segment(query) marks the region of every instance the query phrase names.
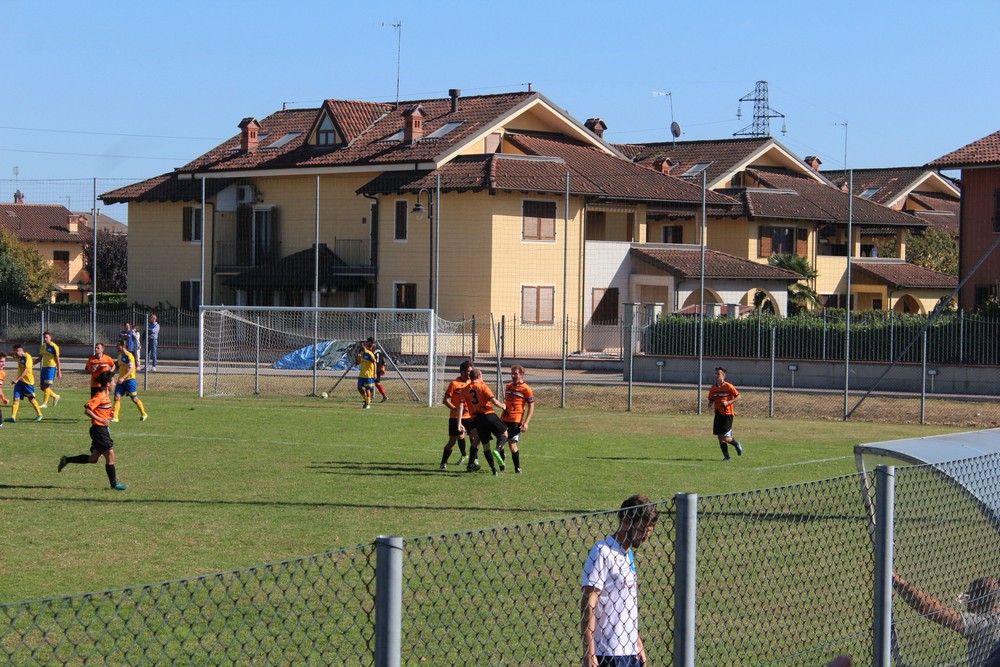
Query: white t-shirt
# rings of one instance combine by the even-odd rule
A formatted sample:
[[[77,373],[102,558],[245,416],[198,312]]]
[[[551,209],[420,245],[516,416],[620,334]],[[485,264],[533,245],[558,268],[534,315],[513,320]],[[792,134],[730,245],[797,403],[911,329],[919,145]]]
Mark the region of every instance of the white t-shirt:
[[[595,610],[595,653],[600,656],[630,656],[639,654],[638,642],[639,636],[635,562],[632,551],[625,549],[610,535],[594,546],[589,553],[584,566],[582,586],[591,586],[600,591]]]
[[[1000,640],[1000,614],[992,612],[982,613],[962,612],[963,627],[962,636],[968,640],[967,654],[968,664],[972,667],[979,667],[983,665],[991,650]]]

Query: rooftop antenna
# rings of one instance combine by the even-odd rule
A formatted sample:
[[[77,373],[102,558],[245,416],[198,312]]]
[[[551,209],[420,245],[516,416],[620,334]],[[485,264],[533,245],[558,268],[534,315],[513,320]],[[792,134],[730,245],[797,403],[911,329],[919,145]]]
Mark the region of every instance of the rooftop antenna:
[[[675,143],[676,139],[682,135],[680,124],[674,121],[674,116],[672,100],[672,92],[663,92],[653,91],[651,95],[658,97],[667,96],[670,100],[670,108],[671,122],[670,129],[672,137],[672,143]]]
[[[20,168],[16,165],[12,167],[12,171],[15,181],[15,189],[19,191],[18,183],[19,169]]]
[[[754,102],[754,108],[753,123],[733,134],[735,136],[770,137],[770,118],[785,118],[784,114],[770,108],[768,100],[768,81],[757,81],[754,91],[745,95],[739,99],[737,114],[738,119],[742,118],[741,103],[746,102]],[[781,134],[787,134],[787,126],[783,119]]]
[[[381,23],[381,27],[391,27],[395,29],[397,33],[397,66],[396,89],[396,105],[399,106],[400,86],[400,65],[401,43],[401,36],[402,22],[398,21],[394,23]]]

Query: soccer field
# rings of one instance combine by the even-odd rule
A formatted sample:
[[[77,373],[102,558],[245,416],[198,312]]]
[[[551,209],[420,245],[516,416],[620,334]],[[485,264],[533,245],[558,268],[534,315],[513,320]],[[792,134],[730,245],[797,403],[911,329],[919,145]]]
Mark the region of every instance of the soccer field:
[[[522,440],[522,474],[467,473],[456,465],[457,448],[447,472],[437,470],[448,423],[445,409],[391,401],[364,412],[347,396],[326,400],[295,396],[281,398],[197,399],[191,390],[151,391],[142,395],[151,419],[140,424],[135,406],[124,402],[120,422],[112,427],[120,479],[130,486],[125,492],[110,491],[102,465],[72,465],[57,474],[59,456],[87,452],[89,422],[82,413],[87,394],[81,386],[63,387],[60,405],[46,409],[43,421],[35,424],[30,406],[22,405],[18,422],[0,429],[0,525],[7,539],[0,565],[0,601],[9,602],[87,592],[189,577],[260,564],[371,542],[378,535],[420,536],[521,523],[617,507],[623,498],[637,492],[662,500],[681,492],[711,494],[778,486],[855,472],[852,447],[856,443],[949,432],[956,428],[736,417],[736,429],[746,454],[725,465],[711,431],[711,416],[613,413],[539,405],[530,431]]]

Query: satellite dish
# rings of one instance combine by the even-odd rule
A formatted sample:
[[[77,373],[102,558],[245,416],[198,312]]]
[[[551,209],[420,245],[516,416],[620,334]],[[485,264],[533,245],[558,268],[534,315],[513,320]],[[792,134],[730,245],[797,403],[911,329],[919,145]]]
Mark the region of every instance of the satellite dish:
[[[670,128],[671,133],[674,138],[679,138],[681,135],[681,126],[676,122],[672,122]]]

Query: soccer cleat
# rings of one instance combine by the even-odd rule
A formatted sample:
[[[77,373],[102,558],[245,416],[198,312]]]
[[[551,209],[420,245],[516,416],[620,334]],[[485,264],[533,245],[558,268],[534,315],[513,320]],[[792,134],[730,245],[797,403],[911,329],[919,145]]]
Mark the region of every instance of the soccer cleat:
[[[113,490],[118,490],[120,491],[128,489],[128,485],[118,482],[117,482],[110,488]]]
[[[499,473],[495,468],[492,472],[492,476],[499,476]]]
[[[142,414],[139,421],[144,422],[148,419],[148,414]]]
[[[387,401],[387,396],[382,396],[381,401],[379,402],[383,403]]]
[[[48,407],[48,405],[43,403],[44,404],[39,404],[39,408],[42,409],[47,409]]]
[[[499,468],[502,472],[505,468],[505,463],[499,452],[493,449],[492,453],[493,457]]]
[[[465,456],[461,456],[457,463],[459,465],[463,465],[467,463],[466,457]]]
[[[734,441],[734,446],[738,456],[742,456],[743,452],[743,449],[740,442],[738,441]]]
[[[57,406],[60,400],[61,396],[56,394],[54,394],[52,398],[53,398],[53,407]]]
[[[16,423],[16,419],[12,417],[8,418],[5,421],[9,423]]]
[[[733,460],[728,456],[723,459],[723,462],[730,462]]]
[[[480,470],[480,465],[476,462],[472,462],[467,465],[466,470],[468,472],[475,472]]]
[[[366,403],[363,408],[364,409],[370,409],[371,407],[371,405],[367,403]]]
[[[57,472],[61,472],[64,467],[68,464],[67,457],[63,455],[60,459],[57,469]]]
[[[447,470],[447,464],[445,463],[441,463],[439,467],[440,470]]]
[[[117,423],[119,422],[119,419],[117,417],[113,417],[110,422]]]
[[[43,417],[41,414],[40,414],[35,417],[34,421],[38,422],[42,421]]]
[[[518,467],[519,468],[515,468],[515,473],[518,474],[522,474],[522,469]]]

